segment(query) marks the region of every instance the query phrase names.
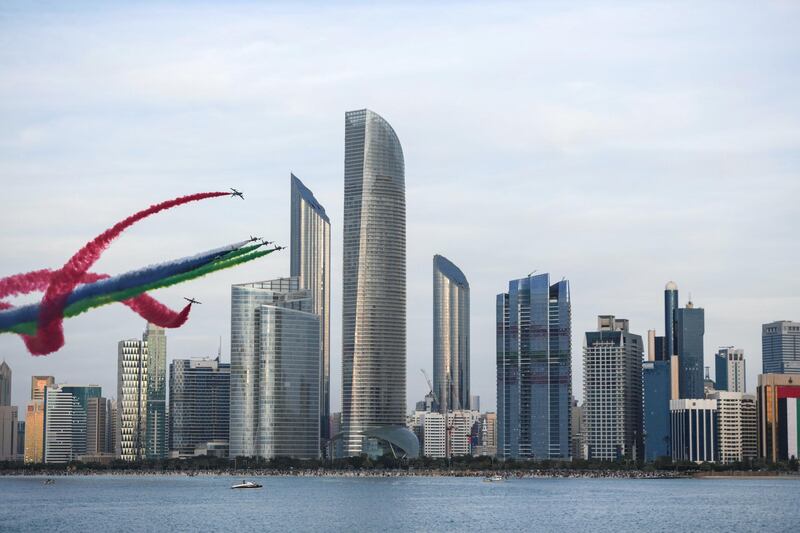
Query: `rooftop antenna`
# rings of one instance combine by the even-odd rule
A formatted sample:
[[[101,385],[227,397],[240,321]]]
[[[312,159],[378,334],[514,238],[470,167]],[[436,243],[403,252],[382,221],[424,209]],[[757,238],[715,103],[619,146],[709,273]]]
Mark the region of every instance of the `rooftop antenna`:
[[[218,355],[217,359],[218,363],[221,359],[221,347],[222,343],[221,336],[220,334],[219,339]]]
[[[536,273],[539,270],[537,269],[534,270],[527,275],[527,277],[529,277]]]

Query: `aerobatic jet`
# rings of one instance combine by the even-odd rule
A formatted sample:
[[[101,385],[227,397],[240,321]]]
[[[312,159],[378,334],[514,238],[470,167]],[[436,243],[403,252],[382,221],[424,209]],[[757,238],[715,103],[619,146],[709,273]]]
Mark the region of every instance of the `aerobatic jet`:
[[[243,192],[236,190],[238,189],[233,188],[229,189],[232,191],[231,196],[232,197],[237,197],[237,196],[244,200]]]
[[[200,304],[202,303],[198,301],[193,298],[189,298],[185,297],[183,298],[192,304]]]

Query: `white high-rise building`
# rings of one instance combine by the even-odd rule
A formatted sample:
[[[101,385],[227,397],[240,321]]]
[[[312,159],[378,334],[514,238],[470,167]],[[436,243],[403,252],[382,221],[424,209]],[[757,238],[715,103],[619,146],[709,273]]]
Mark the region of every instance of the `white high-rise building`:
[[[312,298],[313,311],[320,316],[321,359],[320,404],[320,433],[323,441],[329,440],[330,393],[330,222],[324,208],[300,179],[291,174],[291,207],[290,276],[299,278],[299,288],[309,290]]]
[[[588,459],[616,460],[626,457],[635,459],[642,456],[642,372],[643,342],[641,337],[629,332],[627,320],[608,315],[598,316],[598,330],[585,333],[584,352],[584,401],[583,406],[584,438]]]
[[[117,443],[119,457],[124,460],[133,461],[144,459],[146,453],[146,432],[148,377],[148,347],[146,341],[130,339],[118,342],[117,431],[118,439]]]
[[[411,425],[421,427],[422,443],[423,456],[438,458],[455,457],[473,454],[471,439],[473,427],[481,421],[482,417],[478,411],[470,410],[458,410],[444,414],[437,412],[416,412],[412,418]],[[486,432],[493,432],[493,428],[489,428]]]
[[[77,460],[78,456],[85,454],[86,446],[86,409],[82,406],[78,396],[66,390],[61,386],[50,386],[45,389],[44,411],[44,463],[64,463]]]
[[[715,391],[708,398],[717,401],[717,422],[718,460],[722,463],[739,462],[756,458],[758,453],[757,446],[758,433],[757,410],[755,395],[745,394],[738,392]]]
[[[418,441],[405,426],[406,394],[406,207],[403,151],[397,136],[388,122],[374,112],[365,109],[346,113],[343,246],[343,287],[342,343],[343,377],[342,418],[344,455],[360,455],[365,448],[365,441],[370,440],[369,450],[379,453],[404,453],[415,457],[418,453]]]

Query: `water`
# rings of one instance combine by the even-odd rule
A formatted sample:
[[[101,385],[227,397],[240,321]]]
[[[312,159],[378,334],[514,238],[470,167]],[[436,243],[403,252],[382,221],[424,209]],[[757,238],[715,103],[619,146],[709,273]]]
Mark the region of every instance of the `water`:
[[[480,478],[305,478],[273,477],[257,478],[265,488],[253,490],[230,490],[230,485],[242,479],[225,476],[163,476],[142,477],[117,476],[55,477],[55,485],[45,486],[42,477],[0,477],[0,531],[206,531],[217,530],[240,531],[582,531],[610,532],[629,531],[797,531],[800,514],[800,479],[686,479],[664,480],[578,479],[527,479],[485,484]]]

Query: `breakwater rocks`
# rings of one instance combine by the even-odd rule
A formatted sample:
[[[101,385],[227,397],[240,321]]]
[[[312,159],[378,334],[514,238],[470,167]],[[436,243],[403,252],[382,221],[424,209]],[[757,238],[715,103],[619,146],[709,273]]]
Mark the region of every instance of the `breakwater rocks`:
[[[616,479],[669,479],[693,477],[693,472],[623,470],[592,470],[540,469],[505,471],[499,470],[400,469],[385,470],[373,469],[351,470],[321,469],[289,469],[285,470],[265,469],[261,470],[257,469],[239,470],[235,469],[179,471],[171,470],[100,470],[84,469],[72,471],[58,470],[41,470],[33,471],[22,469],[0,471],[0,475],[29,475],[53,477],[60,476],[83,476],[102,475],[125,476],[174,476],[178,475],[193,476],[268,477],[344,477],[348,478],[451,477],[464,477],[485,478],[497,475],[504,480],[537,478]]]

